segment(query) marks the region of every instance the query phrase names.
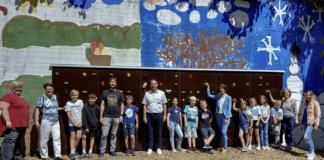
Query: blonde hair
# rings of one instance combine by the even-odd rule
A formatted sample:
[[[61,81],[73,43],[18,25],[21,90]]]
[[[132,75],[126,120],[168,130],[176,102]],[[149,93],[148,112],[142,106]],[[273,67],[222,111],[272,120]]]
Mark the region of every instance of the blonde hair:
[[[284,88],[286,89],[281,90],[280,94],[284,99],[284,95],[285,91],[288,91],[289,93],[289,98],[291,96],[291,92],[288,88]]]
[[[203,103],[207,104],[208,103],[204,100],[201,100],[200,103],[200,105]]]
[[[126,95],[125,98],[126,100],[129,99],[133,100],[133,96],[131,95]]]
[[[250,106],[253,100],[256,104],[254,105],[257,105],[257,103],[256,99],[252,97],[252,98],[249,99]]]
[[[305,93],[305,97],[306,97],[308,93],[310,93],[311,99],[309,103],[308,100],[305,98],[306,106],[309,107],[312,103],[316,101],[315,97],[313,92],[309,90],[310,91],[308,91]]]
[[[192,101],[196,101],[198,99],[194,96],[190,96],[189,100]]]
[[[21,86],[22,87],[23,86],[21,82],[19,81],[13,81],[10,86],[11,90],[12,90],[17,87]]]
[[[71,96],[75,95],[79,95],[79,94],[78,90],[71,90],[70,95]]]
[[[268,106],[268,102],[267,98],[263,95],[261,95],[260,98],[260,105],[261,103],[261,98],[264,98],[265,101],[264,106]]]
[[[274,102],[272,103],[276,104],[280,103],[281,106],[282,102],[281,100],[274,100]]]
[[[247,102],[243,100],[242,102],[241,100],[241,107],[243,105],[247,106]]]

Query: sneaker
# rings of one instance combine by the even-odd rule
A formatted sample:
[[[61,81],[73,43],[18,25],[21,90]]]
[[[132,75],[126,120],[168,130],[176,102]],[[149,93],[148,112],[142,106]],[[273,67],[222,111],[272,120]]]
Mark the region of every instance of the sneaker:
[[[205,149],[208,148],[208,144],[206,144],[202,147]]]
[[[71,159],[75,159],[76,156],[75,153],[72,153],[70,156]]]
[[[162,153],[161,149],[159,149],[161,148],[157,149],[157,154],[161,155]]]
[[[248,150],[251,150],[252,148],[251,144],[248,145]]]
[[[270,150],[270,147],[269,146],[265,146],[266,151],[267,150]]]
[[[53,160],[64,160],[64,159],[60,157],[57,157]]]
[[[79,158],[82,159],[82,158],[86,158],[87,154],[86,156],[86,153],[82,153]]]
[[[214,153],[210,150],[208,150],[207,152],[208,154],[212,154]]]
[[[148,149],[147,154],[151,155],[150,154],[152,153],[152,149]]]
[[[93,153],[91,152],[88,153],[88,158],[89,158],[93,157]]]
[[[261,148],[259,144],[257,147],[257,151],[259,151]]]
[[[195,147],[191,150],[197,153],[199,152]]]
[[[103,152],[99,152],[98,157],[103,157],[104,155],[104,153]]]
[[[286,147],[286,143],[283,143],[280,145]]]
[[[249,149],[245,146],[243,146],[242,152],[247,152],[248,150]]]
[[[315,153],[311,153],[313,154],[308,154],[310,155],[306,158],[309,160],[313,160],[315,157]]]
[[[303,156],[307,158],[310,154],[308,153]]]
[[[130,150],[127,148],[125,152],[125,153],[128,157],[130,154]]]
[[[75,153],[75,157],[80,157],[80,155],[76,150]]]
[[[133,147],[130,151],[131,155],[134,156],[135,156],[134,148]]]
[[[207,145],[208,149],[212,149],[214,147],[212,146],[208,144],[207,143],[208,147]]]
[[[112,156],[117,156],[116,152],[115,151],[111,151],[110,154]]]
[[[265,147],[261,147],[262,150],[266,150],[266,148]]]
[[[188,154],[189,153],[193,150],[192,149],[191,147],[187,149]]]

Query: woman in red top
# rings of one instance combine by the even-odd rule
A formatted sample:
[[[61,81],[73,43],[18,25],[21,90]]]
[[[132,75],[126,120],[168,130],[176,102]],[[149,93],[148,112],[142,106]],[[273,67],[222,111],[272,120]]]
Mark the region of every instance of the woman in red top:
[[[18,159],[22,159],[21,149],[21,145],[24,139],[27,127],[29,127],[29,105],[25,99],[20,95],[22,91],[22,83],[19,81],[13,81],[11,84],[11,92],[4,95],[0,100],[0,108],[2,112],[2,116],[0,119],[1,122],[0,127],[0,135],[3,134],[4,140],[1,147],[1,159],[4,160]]]

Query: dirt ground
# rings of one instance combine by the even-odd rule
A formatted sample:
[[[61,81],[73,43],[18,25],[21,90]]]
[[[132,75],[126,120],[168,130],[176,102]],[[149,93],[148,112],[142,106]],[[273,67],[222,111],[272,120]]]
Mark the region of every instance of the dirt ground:
[[[270,150],[265,150],[257,151],[254,146],[251,151],[245,152],[241,152],[241,148],[237,148],[229,147],[227,153],[222,153],[217,149],[212,149],[213,154],[208,154],[204,152],[200,151],[197,153],[192,152],[190,153],[184,152],[180,152],[174,153],[169,150],[162,150],[162,155],[158,155],[155,151],[151,155],[147,155],[145,151],[136,151],[136,156],[131,156],[133,155],[127,156],[121,152],[117,152],[117,156],[113,157],[105,153],[104,157],[100,159],[119,160],[129,159],[140,160],[158,160],[162,159],[177,160],[194,160],[198,159],[207,160],[216,160],[214,159],[229,160],[306,160],[306,158],[302,156],[308,152],[301,149],[293,148],[293,152],[289,153],[283,150],[284,148],[276,151],[272,146]],[[324,152],[316,152],[315,160],[324,160]],[[26,156],[25,158],[28,160],[37,160],[41,158],[37,157],[34,157]],[[98,155],[94,154],[93,160],[99,159]],[[65,159],[71,159],[66,155],[62,157]],[[88,157],[84,160],[89,159]],[[78,159],[80,158],[75,158]]]

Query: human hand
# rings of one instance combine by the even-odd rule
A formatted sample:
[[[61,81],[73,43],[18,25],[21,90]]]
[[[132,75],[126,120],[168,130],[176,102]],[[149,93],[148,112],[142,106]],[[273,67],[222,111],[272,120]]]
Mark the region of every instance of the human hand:
[[[82,122],[79,122],[78,125],[79,128],[83,127],[82,126]]]
[[[163,122],[167,121],[166,120],[166,116],[163,116]]]
[[[263,121],[263,124],[267,124],[267,121]]]
[[[123,121],[123,116],[120,116],[119,119],[119,123],[122,123]]]
[[[318,126],[314,126],[313,131],[317,131],[318,130]]]
[[[100,121],[101,124],[103,124],[103,118],[101,117],[99,121]]]
[[[235,104],[236,102],[236,98],[233,98],[232,102],[233,101]]]
[[[269,90],[264,91],[270,93],[272,92]]]
[[[198,124],[196,124],[196,129],[198,129]]]
[[[180,126],[181,130],[183,130],[183,126],[181,124]]]
[[[303,130],[303,125],[300,125],[300,130]],[[315,127],[314,126],[314,128],[315,128]]]
[[[11,129],[12,127],[11,121],[6,121],[6,128]]]
[[[188,126],[189,125],[185,124],[185,128],[188,128]]]
[[[295,125],[298,125],[298,120],[295,120]]]
[[[167,125],[169,131],[171,131],[171,126]]]
[[[208,83],[206,81],[204,84],[207,88],[207,90],[210,90],[210,87]]]
[[[146,125],[147,123],[147,119],[145,115],[143,118],[143,121]]]
[[[89,133],[89,129],[85,129],[85,132]]]
[[[228,123],[228,119],[225,119],[224,121],[224,125],[227,125]]]
[[[37,121],[36,120],[35,125],[38,129],[40,126],[39,122]]]
[[[136,127],[137,130],[139,126],[138,124],[138,122],[135,127]]]
[[[257,122],[256,125],[257,128],[259,126],[259,122]]]

